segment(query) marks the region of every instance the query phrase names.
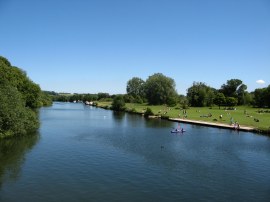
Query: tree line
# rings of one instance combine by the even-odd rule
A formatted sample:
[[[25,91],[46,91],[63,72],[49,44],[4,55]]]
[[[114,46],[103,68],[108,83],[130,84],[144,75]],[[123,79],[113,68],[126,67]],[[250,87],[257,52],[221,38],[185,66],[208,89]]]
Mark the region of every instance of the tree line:
[[[138,77],[134,77],[127,81],[126,90],[126,94],[116,95],[111,95],[107,93],[89,94],[71,94],[50,92],[50,93],[55,101],[60,101],[71,102],[79,100],[83,102],[88,101],[113,101],[112,109],[120,110],[124,107],[125,103],[147,103],[151,105],[163,105],[174,106],[179,103],[183,108],[192,107],[210,107],[214,105],[228,107],[233,107],[239,105],[251,105],[255,107],[270,107],[270,87],[257,89],[253,92],[247,92],[247,85],[243,83],[240,79],[230,79],[218,89],[209,86],[203,82],[193,82],[192,86],[188,88],[186,96],[177,94],[175,82],[172,78],[166,76],[161,73],[155,73],[144,80]]]
[[[75,94],[67,93],[59,93],[52,91],[45,91],[45,93],[51,96],[53,101],[64,102],[78,102],[95,101],[112,101],[115,95],[111,95],[108,93],[103,93],[91,94],[89,93],[85,94],[73,93]]]
[[[39,126],[38,111],[37,109],[43,106],[51,105],[52,103],[51,97],[46,94],[47,93],[42,92],[39,86],[28,78],[26,72],[19,68],[11,65],[11,63],[4,57],[0,56],[0,138],[10,137],[15,136],[22,136],[36,130]]]
[[[190,106],[195,107],[210,107],[214,105],[221,106],[233,107],[239,105],[252,105],[255,107],[270,107],[270,85],[266,88],[261,88],[249,93],[247,90],[247,86],[239,79],[230,79],[225,83],[218,89],[209,86],[203,82],[193,82],[192,86],[188,88],[186,96],[177,94],[175,87],[175,81],[171,78],[167,77],[161,73],[157,73],[149,77],[146,81],[138,77],[134,77],[127,82],[127,89],[126,101],[135,102],[141,103],[146,101],[150,104],[165,104],[171,106],[173,106],[177,104],[181,104],[183,108]]]

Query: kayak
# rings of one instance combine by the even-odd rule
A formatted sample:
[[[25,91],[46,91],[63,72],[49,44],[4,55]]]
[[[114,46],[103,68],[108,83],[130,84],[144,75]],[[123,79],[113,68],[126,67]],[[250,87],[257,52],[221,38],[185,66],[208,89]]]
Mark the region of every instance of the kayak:
[[[171,133],[181,133],[186,132],[186,130],[182,130],[176,129],[174,130],[172,130]]]

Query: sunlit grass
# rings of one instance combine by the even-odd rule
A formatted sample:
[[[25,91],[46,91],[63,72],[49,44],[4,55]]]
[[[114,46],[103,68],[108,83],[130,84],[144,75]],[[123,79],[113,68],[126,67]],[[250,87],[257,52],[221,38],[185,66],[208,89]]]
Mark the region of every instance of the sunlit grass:
[[[226,110],[222,106],[219,110],[219,107],[211,107],[213,108],[205,107],[190,107],[189,109],[183,110],[178,106],[174,107],[168,107],[164,105],[152,105],[132,103],[126,103],[126,110],[131,111],[142,113],[148,108],[152,110],[155,115],[166,116],[173,118],[185,118],[191,120],[196,120],[210,122],[221,123],[231,125],[231,121],[236,122],[236,121],[242,126],[248,126],[253,127],[259,129],[266,130],[270,129],[270,113],[259,113],[260,108],[255,108],[248,106],[237,106],[235,110]],[[99,102],[98,105],[102,107],[110,106],[112,102]],[[222,115],[222,118],[219,117]],[[210,117],[209,115],[213,115]]]

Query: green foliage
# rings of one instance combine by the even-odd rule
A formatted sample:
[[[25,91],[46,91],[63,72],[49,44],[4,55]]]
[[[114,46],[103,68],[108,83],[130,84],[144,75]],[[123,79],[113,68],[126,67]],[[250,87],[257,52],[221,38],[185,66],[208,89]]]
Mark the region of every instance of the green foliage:
[[[56,93],[54,92],[49,94],[52,96],[53,101],[65,102],[82,101],[84,102],[89,101],[97,101],[98,99],[98,95],[96,94],[81,94],[73,93],[75,94],[65,93]],[[100,96],[101,98],[99,99],[106,99],[110,97],[106,96]]]
[[[220,106],[225,104],[226,103],[226,99],[223,93],[217,93],[214,100],[214,103],[219,106],[220,109]]]
[[[128,81],[127,84],[126,90],[127,92],[127,97],[125,97],[125,101],[129,103],[143,103],[143,99],[145,98],[145,81],[140,78],[136,77],[134,77]]]
[[[230,79],[232,80],[227,80],[227,83],[222,85],[220,91],[227,97],[237,97],[237,89],[242,85],[242,81],[238,79]]]
[[[145,113],[144,111],[144,116],[147,117],[154,115],[153,110],[152,112],[151,108],[147,107]]]
[[[232,97],[228,97],[227,96],[226,101],[227,106],[232,107],[236,106],[238,102],[237,98]]]
[[[69,97],[64,95],[56,95],[58,96],[53,96],[53,101],[66,102],[70,101],[69,100]]]
[[[244,96],[244,104],[242,105],[252,105],[254,102],[254,95],[255,94],[251,93],[246,92]]]
[[[39,126],[38,117],[37,113],[28,107],[24,107],[24,102],[21,95],[16,88],[7,84],[2,83],[0,87],[0,95],[1,93],[0,100],[0,138],[15,136],[22,136],[27,134],[28,132],[36,130]]]
[[[187,98],[191,106],[198,107],[210,106],[213,104],[214,96],[214,90],[210,87],[205,84],[206,83],[200,82],[194,82],[192,86],[187,90]]]
[[[266,106],[270,107],[270,85],[266,88],[256,89],[254,92],[254,106],[259,107],[266,107]]]
[[[121,111],[125,109],[125,104],[124,97],[122,95],[118,95],[114,97],[112,104],[112,109],[116,111]]]
[[[128,103],[143,103],[143,99],[139,96],[133,96],[129,94],[125,94],[124,97],[125,102]]]
[[[42,91],[44,92],[41,92],[40,101],[42,104],[42,106],[51,106],[52,104],[52,96],[46,92]]]
[[[98,93],[97,96],[98,96],[98,100],[105,98],[110,98],[110,95],[107,93]]]
[[[241,105],[246,104],[246,99],[245,101],[246,95],[247,94],[249,94],[245,91],[247,90],[247,86],[244,84],[240,84],[242,85],[238,86],[237,90],[236,90],[238,102],[238,105]]]
[[[87,94],[83,96],[83,100],[84,102],[87,101],[94,101],[98,100],[98,96],[94,94]]]
[[[140,114],[144,113],[147,108],[150,108],[154,114],[157,114],[164,118],[168,117],[173,118],[182,118],[186,115],[189,120],[196,120],[210,122],[214,122],[226,124],[231,124],[231,117],[236,121],[238,121],[241,126],[248,126],[261,129],[262,130],[269,130],[270,112],[269,114],[270,109],[263,109],[254,108],[250,106],[239,106],[232,108],[235,110],[230,110],[226,107],[219,109],[218,107],[214,106],[210,108],[208,107],[190,107],[185,110],[179,110],[181,107],[181,105],[173,108],[168,107],[164,105],[153,105],[133,103],[126,103],[126,108],[131,109],[137,113]],[[112,104],[107,102],[108,103],[99,103],[98,105],[101,107]],[[222,114],[223,116],[222,120],[218,117]],[[255,118],[260,120],[258,122],[255,121]]]
[[[98,101],[105,102],[110,102],[114,100],[111,98],[102,98]]]
[[[156,73],[148,78],[146,81],[145,85],[145,89],[146,97],[149,103],[154,105],[165,104],[175,105],[177,100],[177,93],[175,88],[175,84],[174,80],[168,77],[167,77],[160,73]]]
[[[21,136],[26,134],[29,132],[37,129],[39,125],[38,117],[36,109],[41,106],[50,103],[50,97],[42,93],[39,86],[31,81],[27,76],[25,72],[17,67],[11,66],[10,62],[4,57],[0,57],[0,138],[6,137],[17,136]]]
[[[4,64],[6,66],[10,67],[11,65],[12,64],[8,61],[9,60],[1,56],[0,57],[0,62]]]
[[[128,81],[127,84],[126,90],[128,95],[130,95],[134,97],[139,97],[141,98],[145,96],[145,91],[144,84],[145,86],[145,81],[140,78],[136,77],[134,77]]]
[[[39,86],[31,81],[27,76],[25,72],[17,67],[12,66],[8,66],[5,64],[11,64],[5,60],[0,60],[0,64],[1,78],[0,78],[3,82],[4,80],[7,82],[11,85],[15,87],[21,93],[22,97],[25,102],[25,106],[28,107],[33,108],[37,108],[39,107],[43,104],[39,102],[39,98],[41,95],[41,90]]]
[[[189,106],[188,103],[189,105],[187,97],[183,96],[180,96],[179,98],[179,102],[182,109],[188,109]]]
[[[246,92],[247,88],[247,87],[241,80],[237,79],[230,79],[232,80],[227,80],[227,83],[222,85],[220,91],[221,92],[226,96],[224,97],[233,97],[237,99],[238,101],[238,105],[241,105],[246,104],[246,99],[245,101],[246,96],[248,93]]]

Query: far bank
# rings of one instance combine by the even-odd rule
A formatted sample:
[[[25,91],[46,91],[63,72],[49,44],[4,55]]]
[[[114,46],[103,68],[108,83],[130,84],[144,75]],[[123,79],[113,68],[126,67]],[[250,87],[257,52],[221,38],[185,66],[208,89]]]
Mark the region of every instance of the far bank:
[[[239,124],[240,126],[239,130],[261,133],[266,135],[270,135],[270,109],[265,109],[255,108],[248,106],[238,106],[234,108],[230,108],[208,107],[191,107],[187,109],[182,109],[177,106],[173,107],[169,107],[165,105],[152,105],[133,103],[126,103],[125,108],[125,112],[133,113],[143,115],[148,107],[151,109],[154,115],[153,117],[165,119],[173,121],[189,123],[202,125],[214,127],[218,127],[230,129],[235,129],[234,124],[235,123]],[[111,108],[111,102],[96,102],[97,106],[102,108],[109,109]]]

